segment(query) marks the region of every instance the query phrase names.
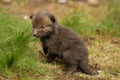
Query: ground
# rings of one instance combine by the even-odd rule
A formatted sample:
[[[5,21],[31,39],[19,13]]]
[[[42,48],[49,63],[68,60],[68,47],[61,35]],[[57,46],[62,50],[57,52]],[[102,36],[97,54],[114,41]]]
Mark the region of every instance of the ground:
[[[25,69],[25,73],[24,71],[18,72],[14,70],[15,69],[19,67],[13,67],[14,69],[9,69],[14,71],[11,74],[11,71],[7,71],[7,74],[0,73],[0,80],[45,80],[120,80],[120,59],[119,61],[120,53],[120,37],[116,36],[112,36],[111,34],[104,35],[104,34],[105,33],[98,29],[95,35],[87,33],[85,34],[80,34],[80,35],[85,42],[89,50],[89,57],[90,63],[89,63],[92,69],[97,70],[101,73],[98,75],[92,76],[86,75],[80,72],[77,72],[71,75],[66,75],[62,72],[65,66],[64,66],[62,62],[58,60],[49,64],[45,62],[45,58],[46,56],[42,54],[42,50],[38,40],[33,40],[33,41],[29,43],[32,52],[31,56],[34,56],[37,65],[31,65],[33,70],[33,68],[39,69],[33,72],[30,71],[29,68]],[[92,6],[87,3],[88,2],[80,1],[69,1],[69,2],[65,4],[61,4],[56,2],[53,0],[51,0],[51,2],[48,0],[44,1],[46,0],[21,0],[15,1],[13,0],[13,1],[7,4],[1,3],[0,7],[5,10],[6,15],[9,14],[16,15],[19,19],[24,21],[25,22],[29,22],[26,24],[31,25],[31,23],[29,19],[28,19],[30,15],[42,10],[47,10],[54,14],[60,23],[62,24],[62,19],[63,19],[70,13],[72,13],[78,11],[83,12],[91,18],[89,19],[86,18],[88,17],[87,16],[83,16],[82,19],[83,23],[85,20],[83,19],[89,20],[85,22],[95,24],[93,23],[97,23],[97,21],[103,20],[105,16],[105,11],[106,4],[104,3],[99,4],[101,5],[96,6]],[[32,64],[32,62],[28,61],[28,63]],[[40,67],[41,69],[37,68]],[[29,66],[28,64],[27,68]]]

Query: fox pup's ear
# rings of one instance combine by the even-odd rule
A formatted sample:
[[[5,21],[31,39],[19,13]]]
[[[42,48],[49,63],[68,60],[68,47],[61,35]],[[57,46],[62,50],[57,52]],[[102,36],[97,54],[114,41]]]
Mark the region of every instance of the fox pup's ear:
[[[33,14],[28,18],[33,19],[34,15]]]
[[[56,22],[56,18],[52,15],[49,15],[50,20],[54,23]]]

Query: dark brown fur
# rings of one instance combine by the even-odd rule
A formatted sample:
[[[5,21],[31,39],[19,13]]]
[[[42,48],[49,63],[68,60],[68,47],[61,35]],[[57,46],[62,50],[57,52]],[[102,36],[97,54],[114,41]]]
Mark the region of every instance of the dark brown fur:
[[[55,59],[55,57],[59,57],[63,59],[66,65],[68,65],[68,72],[72,73],[73,72],[77,70],[77,68],[81,69],[81,71],[87,74],[92,75],[97,74],[97,72],[91,71],[91,70],[88,65],[88,51],[84,43],[79,37],[79,36],[75,35],[77,34],[72,31],[72,30],[65,27],[63,27],[57,23],[57,22],[54,16],[51,14],[47,12],[40,12],[35,15],[30,16],[31,20],[32,18],[33,30],[33,35],[41,39],[42,44],[44,53],[47,54],[47,61],[49,62]]]

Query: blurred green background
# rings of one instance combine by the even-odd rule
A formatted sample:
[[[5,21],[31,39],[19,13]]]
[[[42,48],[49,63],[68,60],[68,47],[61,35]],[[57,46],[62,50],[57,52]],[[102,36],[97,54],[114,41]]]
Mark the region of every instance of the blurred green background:
[[[119,60],[120,54],[120,4],[119,6],[120,0],[66,0],[0,0],[0,80],[120,80],[120,58]],[[46,56],[44,55],[43,54],[40,41],[34,37],[32,35],[32,28],[31,21],[29,18],[30,15],[42,10],[46,10],[54,14],[60,24],[66,27],[72,28],[85,42],[89,50],[89,55],[90,63],[89,63],[92,69],[98,70],[102,73],[96,76],[88,76],[80,72],[76,72],[75,74],[71,75],[65,75],[62,70],[64,68],[64,64],[59,61],[54,61],[51,63],[46,63],[45,60]]]

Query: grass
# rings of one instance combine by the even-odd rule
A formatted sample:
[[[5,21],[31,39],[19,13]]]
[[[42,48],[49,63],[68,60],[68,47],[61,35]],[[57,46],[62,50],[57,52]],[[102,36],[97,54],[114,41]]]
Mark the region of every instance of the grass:
[[[103,19],[99,20],[99,16],[95,17],[90,17],[93,16],[88,14],[88,12],[87,14],[85,10],[79,11],[81,10],[76,10],[64,17],[61,22],[62,24],[69,27],[73,29],[78,33],[82,35],[95,35],[99,32],[104,35],[119,36],[120,36],[120,23],[119,25],[120,18],[119,13],[120,15],[119,4],[119,0],[117,1],[109,2],[107,6],[105,8],[104,6],[104,10],[102,7],[102,10],[105,14],[102,16],[106,15],[105,16]]]
[[[17,19],[17,17],[13,16],[7,16],[2,13],[0,13],[1,18],[0,19],[1,30],[0,31],[1,32],[0,37],[0,46],[1,44],[0,49],[0,72],[4,74],[4,75],[8,75],[12,73],[17,71],[18,74],[22,72],[22,73],[26,72],[27,69],[29,71],[30,68],[31,71],[30,72],[36,72],[38,73],[43,72],[43,74],[45,70],[43,68],[39,67],[37,67],[38,64],[35,59],[34,56],[29,56],[31,55],[31,51],[29,51],[30,49],[29,45],[34,39],[32,38],[30,24],[27,22],[25,22],[21,20]],[[9,71],[11,72],[8,72]]]
[[[120,21],[119,14],[119,5],[116,1],[116,3],[111,3],[103,9],[102,7],[102,9],[106,16],[101,19],[97,20],[96,16],[95,18],[91,17],[85,9],[81,12],[78,11],[80,10],[76,10],[71,13],[70,13],[61,20],[61,23],[66,26],[71,28],[81,35],[85,42],[89,50],[89,53],[90,65],[92,69],[96,69],[102,71],[99,75],[93,76],[89,76],[84,74],[80,72],[76,72],[75,74],[71,75],[66,75],[61,71],[64,67],[64,65],[59,62],[55,61],[51,63],[46,63],[45,61],[45,57],[47,56],[42,55],[41,48],[39,41],[32,36],[31,27],[31,23],[29,20],[25,20],[21,19],[18,17],[13,15],[9,15],[3,11],[0,12],[0,63],[0,79],[3,80],[9,79],[10,80],[69,80],[73,79],[90,80],[119,80],[120,78],[120,59],[119,61],[120,53],[120,37],[120,28],[119,19]]]

